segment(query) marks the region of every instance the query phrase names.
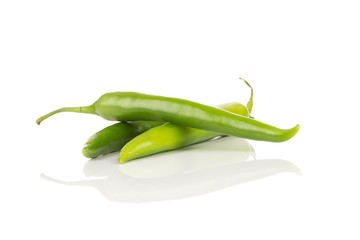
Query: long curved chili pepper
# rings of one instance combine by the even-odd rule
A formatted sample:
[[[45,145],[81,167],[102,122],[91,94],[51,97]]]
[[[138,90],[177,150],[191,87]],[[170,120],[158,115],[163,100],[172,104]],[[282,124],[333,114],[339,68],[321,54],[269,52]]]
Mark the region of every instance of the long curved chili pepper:
[[[179,125],[211,131],[233,136],[256,140],[276,142],[282,142],[290,139],[299,131],[299,124],[290,129],[280,129],[270,125],[243,116],[237,115],[221,109],[182,99],[145,94],[133,92],[111,92],[103,95],[92,105],[84,107],[65,107],[51,112],[39,118],[36,122],[39,124],[47,118],[57,113],[64,112],[71,112],[95,114],[107,120],[118,121],[134,121],[141,120],[169,122]]]

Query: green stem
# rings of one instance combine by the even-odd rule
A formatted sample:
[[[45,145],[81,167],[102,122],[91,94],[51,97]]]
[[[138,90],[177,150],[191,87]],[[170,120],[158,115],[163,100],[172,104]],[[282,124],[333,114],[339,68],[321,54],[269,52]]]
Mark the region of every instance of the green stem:
[[[42,121],[55,114],[62,112],[72,112],[81,113],[96,114],[95,110],[93,105],[89,105],[91,106],[79,107],[66,107],[55,110],[37,119],[36,122],[39,126]]]
[[[244,79],[240,77],[239,79],[244,81],[248,86],[251,90],[251,93],[249,101],[248,101],[246,106],[249,112],[249,116],[252,111],[253,103],[253,89],[249,83]]]

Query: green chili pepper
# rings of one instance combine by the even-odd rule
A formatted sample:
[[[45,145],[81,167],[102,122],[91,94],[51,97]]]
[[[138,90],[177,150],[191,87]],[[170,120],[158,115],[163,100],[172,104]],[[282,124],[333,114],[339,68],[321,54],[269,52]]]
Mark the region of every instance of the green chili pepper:
[[[107,127],[99,131],[90,137],[85,144],[83,148],[82,152],[85,157],[91,158],[95,158],[102,155],[120,150],[125,144],[136,136],[156,126],[164,124],[163,122],[145,121],[136,121],[134,122],[120,122]]]
[[[290,129],[280,129],[253,119],[231,113],[221,109],[182,99],[143,94],[134,92],[113,92],[102,95],[94,104],[84,107],[66,107],[51,112],[39,118],[36,122],[39,124],[45,119],[57,113],[64,112],[72,112],[94,114],[98,115],[107,120],[120,121],[132,121],[143,120],[168,122],[184,126],[221,133],[227,135],[256,140],[276,142],[282,142],[290,139],[299,131],[299,124]]]
[[[143,133],[138,135],[131,140],[122,148],[118,159],[121,164],[133,159],[143,157],[157,153],[176,149],[211,139],[222,135],[223,134],[193,128],[175,125],[170,123],[165,124],[152,128]],[[239,103],[227,103],[229,104],[220,105],[219,107],[226,110],[240,115],[247,116],[249,115],[247,108],[243,105]]]

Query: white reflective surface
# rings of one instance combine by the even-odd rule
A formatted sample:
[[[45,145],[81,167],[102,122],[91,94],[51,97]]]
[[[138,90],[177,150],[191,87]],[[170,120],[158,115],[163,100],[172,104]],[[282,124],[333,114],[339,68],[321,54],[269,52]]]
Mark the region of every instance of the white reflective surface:
[[[284,172],[291,172],[300,174],[300,169],[290,162],[285,160],[273,159],[254,160],[255,152],[247,140],[228,137],[196,145],[173,152],[164,153],[119,165],[116,160],[118,153],[111,154],[95,159],[89,160],[84,166],[83,171],[86,179],[78,181],[70,181],[55,179],[45,174],[40,175],[45,179],[70,186],[86,186],[95,188],[109,200],[120,202],[141,202],[158,201],[179,199],[196,196],[265,177]]]

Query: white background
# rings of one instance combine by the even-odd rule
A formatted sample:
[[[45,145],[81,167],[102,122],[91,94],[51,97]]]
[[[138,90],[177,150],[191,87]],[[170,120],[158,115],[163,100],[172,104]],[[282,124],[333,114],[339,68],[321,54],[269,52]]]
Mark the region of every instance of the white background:
[[[0,239],[9,239],[295,239],[359,239],[360,206],[359,185],[360,181],[359,134],[360,20],[358,1],[121,1],[5,1],[0,1],[1,157]],[[237,77],[243,77],[251,83],[255,90],[253,115],[256,119],[283,128],[301,124],[300,132],[290,141],[283,143],[270,143],[228,138],[197,145],[180,151],[157,155],[123,165],[116,164],[118,152],[89,162],[81,153],[82,145],[90,135],[111,123],[96,116],[67,113],[56,115],[38,126],[34,123],[37,117],[59,107],[89,105],[107,91],[134,91],[183,98],[211,105],[232,101],[246,103],[250,90]],[[64,185],[51,179],[69,182]]]

